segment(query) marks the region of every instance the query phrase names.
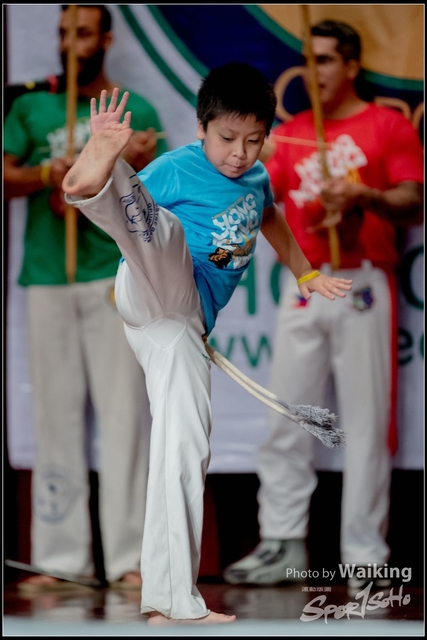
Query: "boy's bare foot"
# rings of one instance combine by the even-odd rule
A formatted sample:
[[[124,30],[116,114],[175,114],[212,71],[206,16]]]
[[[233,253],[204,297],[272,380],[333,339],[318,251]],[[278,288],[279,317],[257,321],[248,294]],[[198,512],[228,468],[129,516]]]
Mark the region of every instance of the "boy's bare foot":
[[[85,197],[92,197],[99,193],[109,179],[115,163],[121,152],[126,145],[132,133],[132,129],[119,129],[120,125],[116,125],[117,129],[110,125],[110,129],[97,133],[89,139],[75,163],[65,176],[62,185],[64,192],[69,195]]]
[[[108,180],[117,159],[132,135],[132,130],[130,126],[131,112],[124,112],[129,93],[125,92],[118,105],[119,88],[114,88],[108,108],[106,106],[107,91],[103,90],[100,97],[99,113],[97,112],[96,101],[93,97],[91,101],[91,111],[90,126],[92,135],[74,164],[65,176],[61,187],[65,193],[74,196],[91,197],[99,193]]]
[[[212,624],[231,623],[236,620],[236,615],[227,615],[210,611],[208,615],[202,618],[192,619],[171,619],[158,612],[154,612],[150,613],[147,623],[154,626],[171,626],[176,625],[199,624]]]

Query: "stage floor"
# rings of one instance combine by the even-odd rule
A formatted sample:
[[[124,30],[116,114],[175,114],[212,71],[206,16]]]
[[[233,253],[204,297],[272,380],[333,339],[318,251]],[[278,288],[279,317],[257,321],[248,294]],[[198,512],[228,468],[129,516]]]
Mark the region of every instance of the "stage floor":
[[[233,586],[222,583],[199,582],[199,588],[209,608],[215,611],[238,615],[234,624],[212,625],[181,625],[157,628],[149,627],[140,612],[140,591],[116,591],[109,589],[91,589],[81,587],[77,590],[24,596],[18,591],[16,582],[4,586],[3,636],[157,636],[175,635],[246,636],[318,636],[322,635],[355,636],[424,636],[423,589],[398,585],[384,591],[382,596],[369,591],[358,597],[341,584],[321,587],[300,584],[272,587],[255,587]],[[309,620],[305,621],[300,617],[305,615]]]

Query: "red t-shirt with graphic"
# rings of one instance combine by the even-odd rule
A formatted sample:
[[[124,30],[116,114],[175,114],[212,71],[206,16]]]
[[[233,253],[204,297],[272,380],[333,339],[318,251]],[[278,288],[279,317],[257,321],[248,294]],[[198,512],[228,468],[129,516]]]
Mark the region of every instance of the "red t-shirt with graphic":
[[[363,112],[342,120],[324,120],[325,141],[328,145],[327,154],[328,169],[332,177],[342,177],[348,180],[361,182],[373,188],[384,190],[390,189],[405,181],[424,182],[423,151],[419,136],[408,119],[393,109],[370,104]],[[330,261],[329,231],[324,228],[312,231],[325,217],[325,211],[320,202],[319,195],[322,176],[312,111],[299,113],[292,121],[282,124],[273,131],[273,135],[294,138],[292,142],[275,141],[276,151],[266,164],[277,201],[284,203],[286,219],[301,248],[313,267],[317,268]],[[361,260],[368,259],[375,265],[388,270],[396,265],[398,259],[394,225],[370,211],[356,209],[337,226],[340,248],[340,268],[354,268],[360,266]],[[313,142],[313,147],[298,143],[301,138]]]

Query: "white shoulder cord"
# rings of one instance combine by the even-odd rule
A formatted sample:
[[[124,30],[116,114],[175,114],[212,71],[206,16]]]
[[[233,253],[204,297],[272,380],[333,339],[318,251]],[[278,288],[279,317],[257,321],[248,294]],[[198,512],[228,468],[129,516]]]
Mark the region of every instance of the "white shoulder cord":
[[[332,426],[337,417],[326,409],[304,405],[290,405],[248,377],[217,351],[213,349],[206,342],[206,349],[211,361],[251,394],[272,409],[295,422],[321,440],[323,444],[329,448],[339,448],[345,446],[346,436],[345,432]]]

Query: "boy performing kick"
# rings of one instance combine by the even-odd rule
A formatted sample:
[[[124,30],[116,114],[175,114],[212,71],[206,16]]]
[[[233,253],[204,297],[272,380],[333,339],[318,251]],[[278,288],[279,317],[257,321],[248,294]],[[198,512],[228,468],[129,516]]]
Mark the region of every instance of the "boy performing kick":
[[[233,622],[235,617],[209,611],[196,585],[200,561],[204,484],[210,457],[209,437],[211,428],[210,363],[203,341],[213,329],[218,311],[226,305],[253,255],[260,229],[299,282],[300,293],[307,299],[316,291],[331,300],[351,289],[351,281],[314,273],[274,201],[268,175],[258,157],[275,117],[276,100],[273,88],[257,70],[243,63],[232,63],[212,71],[202,83],[198,96],[198,141],[162,155],[138,174],[118,156],[131,135],[131,112],[125,112],[126,94],[118,105],[118,89],[114,92],[107,110],[105,92],[101,93],[99,113],[94,98],[91,105],[91,138],[62,182],[67,199],[116,241],[123,255],[118,271],[115,291],[118,310],[123,318],[126,336],[145,373],[153,420],[146,513],[141,562],[143,584],[141,613],[149,615],[148,624],[166,624],[172,621],[207,623]]]

